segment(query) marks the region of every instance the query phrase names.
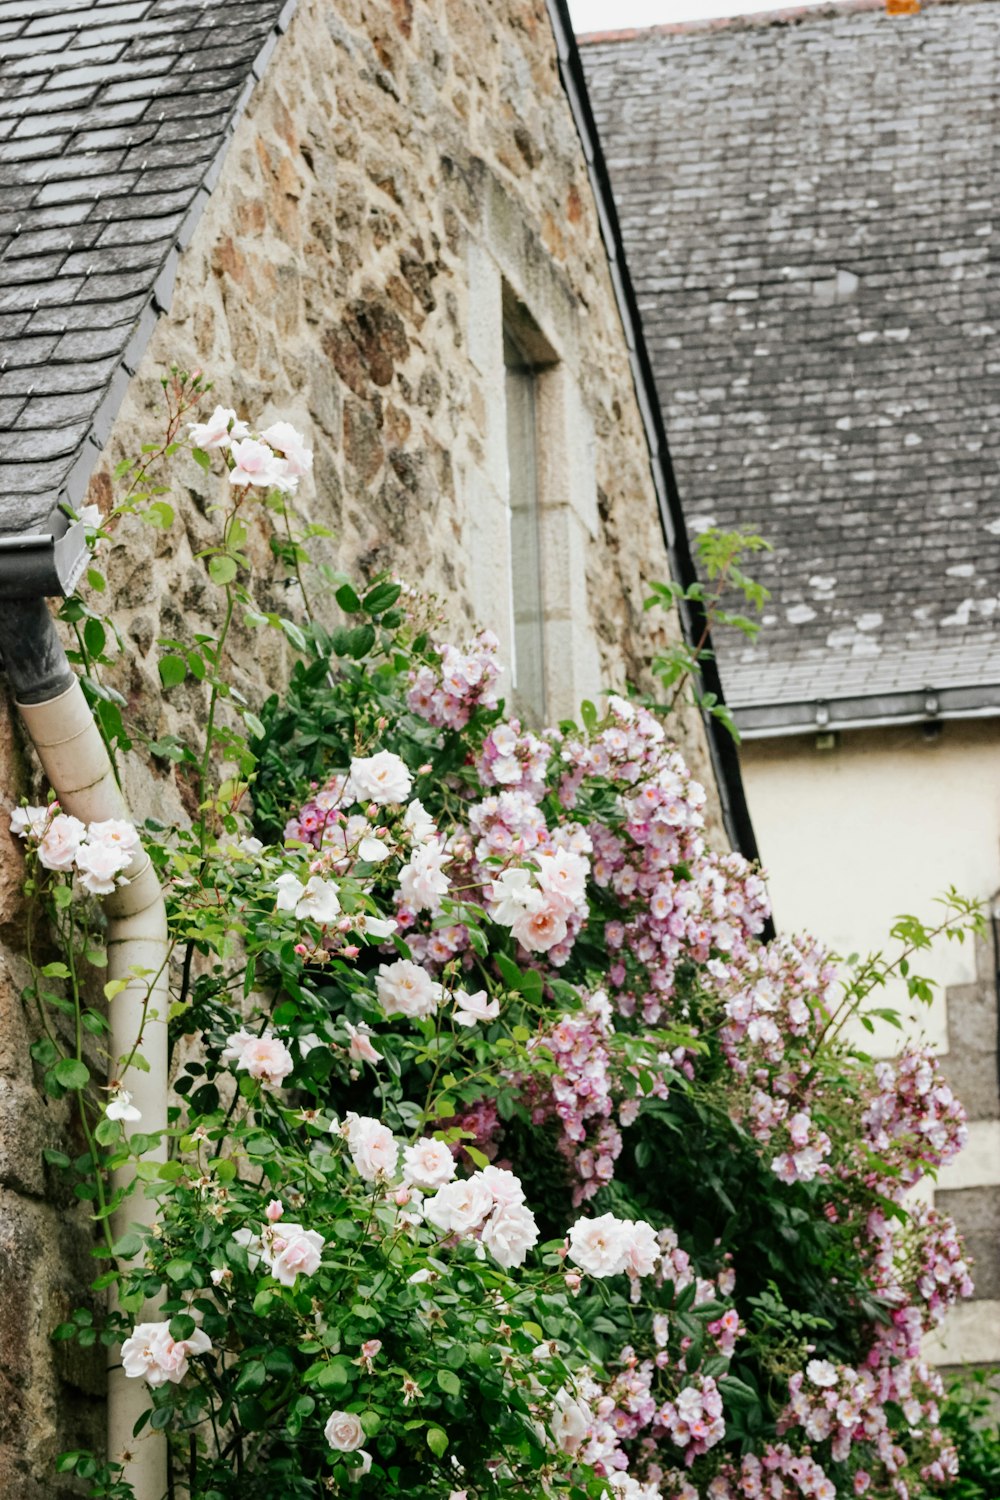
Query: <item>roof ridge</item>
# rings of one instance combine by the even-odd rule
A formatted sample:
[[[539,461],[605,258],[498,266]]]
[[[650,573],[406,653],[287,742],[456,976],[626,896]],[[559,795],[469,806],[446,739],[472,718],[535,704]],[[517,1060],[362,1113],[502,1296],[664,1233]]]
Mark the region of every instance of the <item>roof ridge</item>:
[[[581,33],[576,36],[577,46],[589,46],[663,36],[748,29],[776,25],[796,25],[809,20],[829,20],[847,14],[884,11],[890,20],[900,20],[921,10],[949,6],[997,3],[997,0],[916,0],[916,11],[894,15],[889,14],[886,0],[823,0],[823,3],[802,5],[712,18],[693,18],[681,21],[659,23],[647,26]]]

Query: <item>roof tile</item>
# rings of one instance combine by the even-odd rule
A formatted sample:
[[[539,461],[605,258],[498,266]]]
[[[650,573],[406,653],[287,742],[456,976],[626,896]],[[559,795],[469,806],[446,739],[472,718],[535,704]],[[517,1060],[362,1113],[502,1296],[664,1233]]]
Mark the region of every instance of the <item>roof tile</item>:
[[[582,58],[620,212],[625,245],[689,526],[758,529],[775,547],[754,569],[773,592],[756,642],[717,641],[727,700],[745,707],[1000,681],[1000,449],[1000,359],[992,352],[1000,324],[991,174],[1000,119],[1000,4],[966,0],[927,7],[901,25],[879,9],[804,11],[788,22],[650,34],[583,46]]]
[[[200,209],[235,112],[245,104],[256,58],[263,57],[283,7],[271,0],[214,7],[170,0],[0,0],[0,36],[15,39],[0,56],[0,427],[18,426],[7,442],[0,431],[0,483],[17,496],[37,497],[38,516],[48,513],[63,483],[79,490],[96,455],[109,410],[119,400],[114,382],[134,367],[156,322],[153,307],[168,299],[177,257],[176,239]]]

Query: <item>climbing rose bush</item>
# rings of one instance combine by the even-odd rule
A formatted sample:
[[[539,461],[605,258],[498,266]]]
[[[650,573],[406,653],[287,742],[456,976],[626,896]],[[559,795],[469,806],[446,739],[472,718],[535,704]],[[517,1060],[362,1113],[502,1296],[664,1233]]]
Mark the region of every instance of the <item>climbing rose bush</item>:
[[[436,605],[392,578],[330,582],[343,623],[318,605],[294,623],[259,607],[244,547],[248,526],[276,524],[274,552],[303,581],[304,532],[293,533],[287,501],[311,466],[303,440],[284,422],[258,433],[222,406],[190,430],[198,463],[222,467],[221,541],[207,562],[232,618],[283,630],[298,654],[287,693],[250,708],[231,695],[224,672],[226,633],[196,648],[211,665],[207,740],[152,745],[195,789],[200,816],[187,827],[140,829],[165,884],[170,918],[174,1102],[164,1163],[117,1076],[95,1105],[83,1048],[64,1056],[54,1040],[35,1052],[54,1095],[75,1088],[92,1149],[67,1168],[102,1225],[131,1193],[156,1199],[156,1224],[103,1244],[117,1304],[97,1328],[85,1309],[55,1336],[120,1345],[124,1373],[149,1388],[146,1424],[171,1436],[175,1492],[199,1497],[377,1495],[476,1500],[502,1495],[708,1500],[932,1496],[955,1474],[956,1458],[939,1425],[940,1381],[921,1356],[921,1339],[973,1285],[954,1225],[908,1195],[962,1147],[965,1116],[927,1054],[909,1047],[892,1063],[873,1063],[844,1032],[895,971],[924,999],[909,960],[935,935],[910,917],[895,928],[896,954],[844,972],[807,936],[763,940],[769,906],[761,872],[706,841],[705,798],[656,711],[621,694],[557,727],[529,729],[498,697],[497,639],[483,631],[460,646],[442,639]],[[126,878],[135,831],[77,824],[52,805],[14,813],[28,852],[30,887],[69,962],[49,966],[95,1034],[85,971],[101,961],[93,895]],[[60,1461],[105,1497],[127,1496],[118,1461],[75,1452]],[[167,692],[193,673],[192,649],[172,640],[160,660]],[[972,908],[951,896],[938,930],[959,936],[975,924]],[[116,512],[93,535],[113,545]]]

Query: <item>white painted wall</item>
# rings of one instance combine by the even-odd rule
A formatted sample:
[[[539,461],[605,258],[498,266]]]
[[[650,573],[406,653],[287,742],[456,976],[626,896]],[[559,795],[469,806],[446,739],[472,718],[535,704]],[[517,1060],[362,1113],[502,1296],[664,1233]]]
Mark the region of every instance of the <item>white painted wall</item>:
[[[946,722],[938,739],[928,740],[919,726],[843,733],[833,750],[817,750],[814,737],[746,742],[740,752],[748,800],[780,930],[808,929],[841,954],[864,953],[883,946],[894,916],[907,911],[932,922],[936,897],[951,885],[964,895],[989,900],[1000,891],[1000,721]],[[940,988],[931,1008],[911,1006],[901,985],[881,1000],[907,1012],[907,1035],[925,1037],[939,1054],[947,1052],[946,988],[976,980],[973,945],[941,942],[928,957],[914,961],[918,971],[936,979]],[[939,1364],[996,1363],[1000,1349],[1000,1302],[977,1301],[954,1308],[942,1328],[925,1345],[927,1355]],[[973,1121],[967,1150],[940,1177],[940,1188],[1000,1187],[1000,1121]],[[873,1039],[857,1026],[855,1036],[869,1050],[888,1055],[899,1042],[899,1032],[881,1026]]]
[[[769,883],[776,922],[785,931],[809,929],[840,954],[865,953],[883,946],[894,916],[906,912],[933,923],[936,897],[951,885],[964,895],[987,899],[1000,890],[1000,721],[947,721],[937,739],[927,740],[919,726],[843,732],[835,750],[817,751],[813,737],[744,742],[741,758],[750,809]],[[944,986],[973,982],[975,975],[972,946],[942,943],[917,967]],[[910,1009],[909,1035],[923,1035],[940,1053],[946,1049],[945,1007],[941,996],[930,1009]],[[879,1032],[877,1051],[892,1052],[894,1033],[887,1028]],[[902,1008],[908,1004],[901,986],[886,1001]]]

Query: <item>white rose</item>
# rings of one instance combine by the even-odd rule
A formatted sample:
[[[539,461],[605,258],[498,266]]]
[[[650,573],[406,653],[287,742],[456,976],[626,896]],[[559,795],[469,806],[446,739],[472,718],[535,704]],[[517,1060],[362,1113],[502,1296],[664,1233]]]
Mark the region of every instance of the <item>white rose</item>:
[[[280,1222],[272,1229],[266,1230],[262,1238],[263,1254],[274,1276],[282,1285],[292,1287],[298,1274],[306,1276],[313,1275],[319,1266],[325,1241],[318,1232],[304,1229],[301,1225],[290,1222]]]
[[[544,899],[541,893],[532,883],[532,872],[526,869],[512,868],[504,871],[493,880],[490,898],[490,917],[499,924],[510,927],[527,911],[532,912],[537,911],[542,907]]]
[[[324,1428],[324,1435],[330,1447],[338,1452],[354,1452],[361,1448],[365,1440],[364,1430],[357,1415],[342,1411],[333,1411]]]
[[[436,841],[426,843],[414,849],[410,861],[400,869],[399,878],[400,891],[406,905],[415,911],[427,910],[433,913],[440,909],[441,899],[449,890],[449,877],[443,873],[443,866],[450,860],[447,853]]]
[[[537,877],[538,885],[551,901],[561,902],[565,910],[571,910],[579,905],[585,897],[588,862],[581,856],[560,847],[552,853],[543,852],[535,855],[539,867]]]
[[[132,855],[113,843],[90,842],[80,845],[76,854],[76,864],[81,885],[90,893],[96,895],[109,895],[115,890],[122,871],[131,861]]]
[[[141,1120],[141,1112],[132,1103],[132,1094],[125,1089],[119,1088],[111,1098],[106,1108],[106,1114],[109,1119],[130,1122],[136,1122]]]
[[[409,803],[403,821],[403,825],[415,845],[423,844],[435,836],[437,830],[434,822],[418,798]]]
[[[16,808],[11,813],[10,826],[11,832],[21,839],[41,837],[49,820],[52,810],[44,806],[25,806]]]
[[[438,1188],[454,1179],[456,1168],[454,1157],[446,1144],[442,1141],[424,1137],[405,1149],[403,1159],[404,1178],[420,1189],[430,1190]]]
[[[376,978],[376,987],[379,1000],[386,1015],[400,1014],[415,1018],[426,1017],[434,1013],[443,994],[441,985],[433,980],[421,967],[408,960],[398,960],[390,965],[381,964]]]
[[[489,1165],[476,1174],[491,1193],[496,1206],[501,1207],[523,1204],[525,1200],[525,1195],[518,1177],[509,1170]]]
[[[380,1177],[391,1177],[395,1172],[398,1160],[399,1148],[390,1130],[379,1121],[369,1117],[360,1117],[353,1113],[348,1113],[343,1130],[353,1162],[359,1173],[366,1181],[373,1182]]]
[[[325,880],[318,875],[313,875],[307,882],[295,909],[296,916],[300,919],[310,919],[320,925],[325,925],[335,921],[341,911],[336,885],[331,881]]]
[[[482,1232],[481,1241],[496,1261],[506,1269],[522,1265],[529,1250],[538,1242],[538,1231],[534,1217],[528,1208],[521,1203],[498,1207],[487,1222]]]
[[[394,919],[380,918],[365,914],[362,930],[366,935],[378,939],[388,938],[398,928],[398,922]]]
[[[585,1403],[564,1387],[555,1394],[551,1424],[553,1437],[560,1451],[574,1455],[589,1436],[593,1421],[593,1414]]]
[[[424,1217],[443,1232],[465,1235],[477,1230],[495,1206],[492,1194],[483,1181],[480,1174],[476,1173],[471,1177],[450,1182],[441,1188],[424,1206]]]
[[[246,1071],[253,1077],[262,1081],[266,1086],[277,1087],[294,1068],[294,1061],[286,1046],[267,1029],[261,1036],[256,1036],[242,1028],[227,1039],[228,1045],[221,1055],[221,1060],[226,1063],[235,1063],[238,1070]]]
[[[302,477],[312,469],[313,457],[311,449],[306,445],[304,437],[289,422],[282,420],[273,423],[260,434],[272,448],[280,452],[286,463],[289,474],[295,477]]]
[[[38,845],[38,855],[40,862],[45,868],[56,871],[71,871],[86,830],[85,825],[78,819],[69,815],[59,814],[52,819]]]
[[[277,910],[293,912],[299,920],[311,919],[321,926],[333,922],[341,912],[336,884],[317,875],[312,875],[304,886],[292,872],[284,872],[274,883]]]
[[[219,405],[205,423],[188,423],[189,438],[193,447],[206,451],[219,448],[227,448],[232,440],[240,440],[250,435],[247,423],[238,419],[234,410],[225,408]]]
[[[455,1004],[454,1019],[457,1026],[468,1027],[497,1018],[500,1010],[499,1000],[488,1001],[487,992],[482,990],[471,994],[461,991],[456,991],[453,996]]]
[[[660,1254],[656,1231],[646,1221],[625,1221],[622,1225],[622,1229],[625,1252],[625,1271],[640,1277],[652,1275],[660,1258]]]
[[[807,1379],[820,1388],[828,1388],[837,1384],[838,1378],[836,1367],[830,1361],[813,1359],[807,1363],[806,1370]]]
[[[598,1278],[604,1278],[622,1273],[625,1267],[627,1247],[623,1223],[609,1213],[597,1218],[579,1220],[570,1228],[568,1257],[585,1272]]]
[[[381,751],[372,756],[355,758],[351,761],[349,782],[351,793],[356,801],[369,801],[379,804],[398,804],[406,801],[412,788],[412,778],[405,764],[399,756],[389,751]]]

